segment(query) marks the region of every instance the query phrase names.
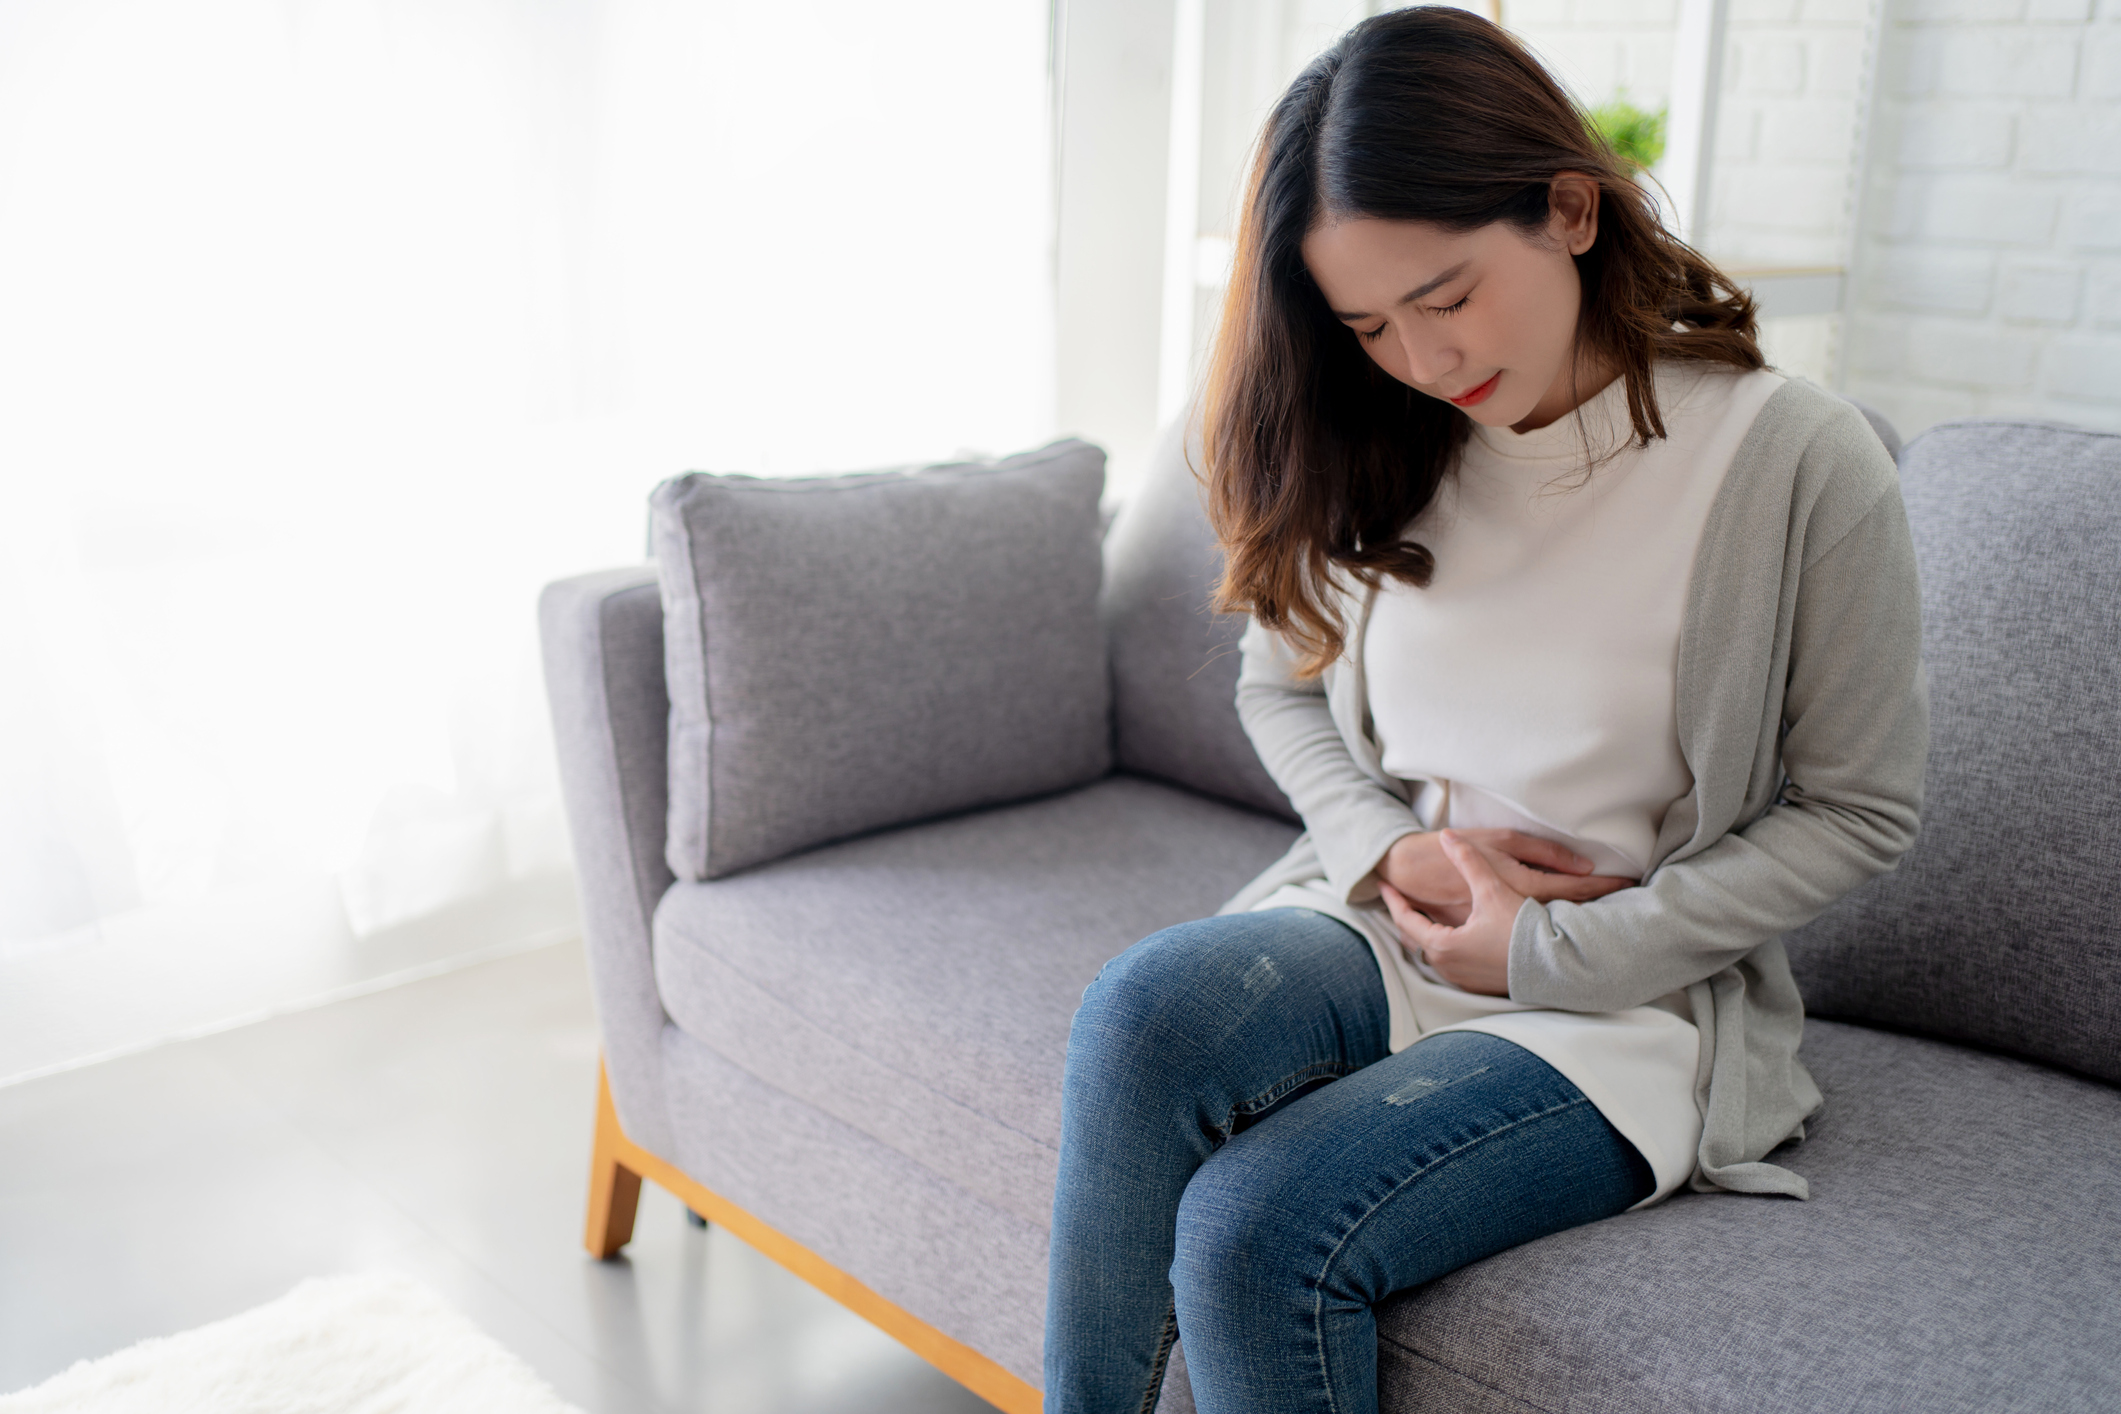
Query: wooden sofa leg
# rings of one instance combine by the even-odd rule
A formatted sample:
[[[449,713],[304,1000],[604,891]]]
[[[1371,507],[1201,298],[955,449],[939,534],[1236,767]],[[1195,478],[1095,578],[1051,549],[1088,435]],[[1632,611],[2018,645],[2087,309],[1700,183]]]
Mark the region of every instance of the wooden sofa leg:
[[[624,1139],[611,1098],[606,1072],[600,1059],[585,1243],[590,1253],[601,1261],[613,1256],[632,1238],[643,1178],[620,1162]]]
[[[634,1144],[622,1131],[611,1099],[607,1076],[600,1061],[593,1162],[586,1239],[587,1249],[600,1260],[612,1256],[632,1237],[642,1181],[649,1178],[684,1204],[701,1226],[710,1221],[883,1330],[1006,1414],[1038,1414],[1043,1405],[1040,1391],[987,1356],[926,1323],[737,1206],[708,1189],[664,1159]]]

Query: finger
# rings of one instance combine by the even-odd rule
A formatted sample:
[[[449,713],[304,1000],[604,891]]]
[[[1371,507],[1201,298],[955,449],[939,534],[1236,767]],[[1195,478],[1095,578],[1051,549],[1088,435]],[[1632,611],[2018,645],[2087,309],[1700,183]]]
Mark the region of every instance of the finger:
[[[1435,946],[1447,938],[1452,930],[1437,923],[1410,905],[1392,909],[1392,917],[1404,940],[1418,950]]]
[[[1584,902],[1633,886],[1636,881],[1616,876],[1576,876],[1534,875],[1529,888],[1517,884],[1514,880],[1505,880],[1516,886],[1520,892],[1541,901],[1561,901]]]
[[[1443,926],[1421,911],[1419,907],[1401,891],[1388,884],[1381,883],[1380,887],[1392,920],[1405,938],[1419,946],[1421,939],[1443,930]]]
[[[1595,875],[1568,879],[1566,886],[1569,891],[1565,896],[1573,900],[1584,901],[1604,896],[1635,885],[1635,880],[1617,876]]]
[[[1439,842],[1448,859],[1453,863],[1473,894],[1476,913],[1483,903],[1501,905],[1508,890],[1482,852],[1451,830],[1440,832]]]
[[[1530,895],[1541,885],[1567,887],[1586,876],[1557,872],[1525,864],[1494,847],[1475,845],[1476,850],[1500,885],[1512,894],[1520,897]]]
[[[1589,875],[1595,866],[1592,861],[1557,842],[1517,831],[1509,831],[1501,846],[1506,853],[1518,860],[1544,868],[1577,875]]]
[[[1584,876],[1533,867],[1507,855],[1489,855],[1489,861],[1499,878],[1518,893],[1540,898],[1560,897],[1564,891],[1575,887]]]
[[[1396,926],[1400,927],[1404,934],[1413,926],[1407,920],[1412,917],[1420,917],[1425,922],[1431,921],[1420,913],[1416,905],[1402,891],[1388,884],[1381,884],[1381,891],[1386,903],[1389,914]]]

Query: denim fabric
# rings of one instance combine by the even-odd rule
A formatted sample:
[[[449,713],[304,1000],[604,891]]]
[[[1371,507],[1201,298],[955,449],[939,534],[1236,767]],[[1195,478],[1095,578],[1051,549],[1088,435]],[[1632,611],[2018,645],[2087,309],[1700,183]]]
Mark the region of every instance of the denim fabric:
[[[1315,1410],[1362,1414],[1376,1408],[1376,1334],[1370,1307],[1388,1295],[1530,1239],[1623,1211],[1654,1190],[1650,1167],[1573,1085],[1528,1051],[1487,1034],[1444,1032],[1390,1055],[1384,989],[1368,944],[1339,922],[1306,909],[1284,909],[1203,919],[1155,933],[1108,963],[1088,989],[1070,1030],[1045,1340],[1045,1407],[1050,1414],[1145,1414],[1153,1408],[1171,1345],[1182,1331],[1195,1400],[1202,1414]]]

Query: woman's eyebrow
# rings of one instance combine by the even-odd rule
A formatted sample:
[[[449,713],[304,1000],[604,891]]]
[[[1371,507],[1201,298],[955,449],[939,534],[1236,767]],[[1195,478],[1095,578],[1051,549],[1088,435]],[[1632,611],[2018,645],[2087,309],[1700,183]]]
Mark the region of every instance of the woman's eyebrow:
[[[1464,271],[1470,261],[1463,261],[1404,295],[1397,302],[1397,306],[1403,306],[1419,299],[1455,278]],[[1344,322],[1350,322],[1374,317],[1368,313],[1354,312],[1344,312],[1336,310],[1332,312],[1336,318]]]

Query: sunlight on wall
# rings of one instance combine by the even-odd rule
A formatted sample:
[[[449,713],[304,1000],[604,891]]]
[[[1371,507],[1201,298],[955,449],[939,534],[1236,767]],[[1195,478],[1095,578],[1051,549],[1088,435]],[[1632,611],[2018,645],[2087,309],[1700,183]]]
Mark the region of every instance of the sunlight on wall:
[[[1049,182],[1044,0],[932,0],[909,9],[827,0],[807,5],[338,0],[292,3],[21,0],[0,9],[0,674],[0,953],[94,943],[100,921],[256,889],[294,888],[314,918],[312,880],[331,879],[354,938],[566,865],[532,630],[536,589],[556,576],[643,557],[645,493],[658,479],[693,467],[781,474],[1022,448],[1052,435]]]

